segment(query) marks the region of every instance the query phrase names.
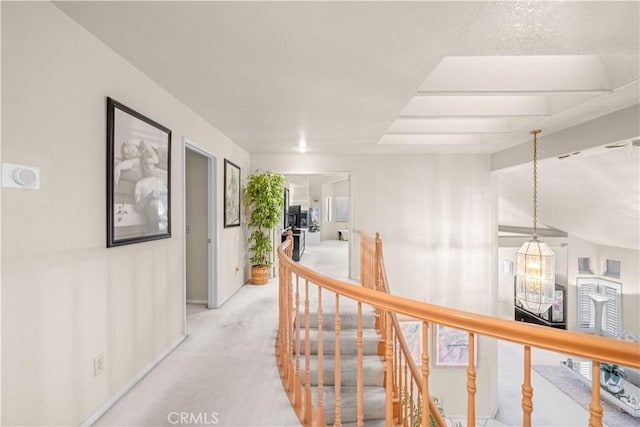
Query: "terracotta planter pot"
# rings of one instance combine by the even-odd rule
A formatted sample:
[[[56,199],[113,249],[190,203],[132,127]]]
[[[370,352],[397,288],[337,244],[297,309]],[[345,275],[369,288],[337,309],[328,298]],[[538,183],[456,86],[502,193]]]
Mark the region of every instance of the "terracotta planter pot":
[[[270,267],[266,267],[252,266],[252,285],[264,285],[268,283],[269,277],[269,273]]]

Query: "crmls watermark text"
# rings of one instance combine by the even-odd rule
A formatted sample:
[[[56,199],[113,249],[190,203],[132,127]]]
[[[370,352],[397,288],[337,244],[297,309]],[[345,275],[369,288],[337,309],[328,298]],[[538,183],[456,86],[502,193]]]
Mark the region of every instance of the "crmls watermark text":
[[[182,412],[170,412],[167,417],[168,422],[173,425],[181,424],[182,425],[216,425],[218,422],[218,412],[188,412],[184,411]]]

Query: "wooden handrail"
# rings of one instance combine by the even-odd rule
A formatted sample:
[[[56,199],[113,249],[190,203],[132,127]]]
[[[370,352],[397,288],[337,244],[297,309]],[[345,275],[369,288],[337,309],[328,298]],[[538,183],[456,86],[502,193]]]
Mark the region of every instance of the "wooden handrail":
[[[507,341],[594,360],[605,361],[628,367],[640,368],[640,360],[638,344],[597,336],[590,336],[580,333],[496,318],[488,316],[416,301],[355,286],[352,284],[334,279],[309,269],[284,256],[282,260],[293,272],[328,290],[354,300],[410,317]]]
[[[400,353],[408,366],[412,381],[422,390],[423,379],[422,374],[414,361],[403,333],[400,327],[397,314],[393,312],[391,317],[392,323],[392,328],[397,338]],[[377,289],[386,294],[390,294],[389,286],[379,234],[376,234],[375,241],[375,255],[377,259],[378,271]],[[423,410],[427,424],[429,414],[434,418],[438,426],[445,426],[447,425],[430,395],[427,394],[428,398],[422,397],[423,401],[429,406],[428,412]],[[360,234],[361,239],[372,239],[361,231]],[[427,348],[426,344],[423,348],[425,352]]]
[[[285,387],[291,396],[298,396],[300,384],[293,380],[295,373],[292,364],[292,354],[296,360],[292,335],[297,327],[292,330],[293,320],[299,316],[293,309],[293,287],[292,275],[318,286],[320,294],[323,289],[335,293],[337,306],[340,296],[374,307],[382,324],[378,325],[385,343],[383,352],[387,359],[386,387],[394,388],[393,399],[402,401],[408,394],[412,402],[393,413],[396,421],[413,425],[414,409],[427,414],[421,421],[421,425],[429,425],[428,414],[432,415],[439,426],[446,426],[428,394],[428,366],[423,366],[421,373],[409,353],[406,341],[400,329],[396,314],[401,314],[423,322],[423,343],[427,341],[427,324],[442,325],[469,332],[471,348],[474,335],[490,337],[523,345],[527,349],[534,347],[592,360],[595,374],[599,369],[601,361],[628,367],[640,368],[640,344],[627,342],[497,318],[488,316],[411,300],[390,294],[381,248],[381,242],[375,241],[376,265],[372,266],[371,260],[361,254],[361,273],[362,287],[328,277],[294,262],[291,258],[292,243],[290,235],[287,241],[277,249],[280,265],[280,302],[285,306],[280,308],[280,325],[278,330],[277,345],[278,362]],[[470,357],[470,365],[467,370],[467,389],[469,393],[468,416],[468,425],[475,423],[475,370],[473,366],[473,357]],[[589,426],[602,426],[598,378],[594,378]],[[528,370],[530,366],[525,359],[525,383],[523,387],[523,415],[525,426],[530,420],[530,414],[532,410]],[[391,425],[389,419],[390,394],[387,390],[387,425]],[[318,419],[305,419],[305,425],[317,425]],[[425,411],[425,405],[423,391],[427,393],[429,410]],[[422,362],[429,364],[425,346]],[[336,384],[336,396],[339,404],[340,384]],[[411,375],[411,384],[407,378],[407,367]],[[399,370],[404,367],[405,371],[405,380]],[[339,319],[336,315],[337,330],[339,334]],[[418,391],[414,402],[414,390]],[[407,420],[407,411],[411,411]]]

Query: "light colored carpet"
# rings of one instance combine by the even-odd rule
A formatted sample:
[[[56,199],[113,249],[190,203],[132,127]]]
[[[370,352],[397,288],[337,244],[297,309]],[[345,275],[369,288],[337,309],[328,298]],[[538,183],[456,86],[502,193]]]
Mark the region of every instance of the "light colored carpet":
[[[534,365],[532,368],[546,379],[551,382],[559,389],[578,403],[588,411],[591,398],[591,388],[579,380],[566,368],[562,366],[558,366]],[[640,426],[640,419],[632,417],[629,413],[623,412],[613,405],[602,399],[603,417],[604,423],[611,427],[627,427]]]
[[[217,426],[296,426],[300,425],[283,390],[277,369],[274,346],[277,327],[277,283],[273,280],[266,286],[245,286],[220,309],[203,311],[189,316],[187,325],[188,337],[179,347],[166,358],[95,424],[99,426],[134,426],[213,425],[212,413],[216,414]],[[200,420],[186,419],[187,423],[175,423],[183,412]]]

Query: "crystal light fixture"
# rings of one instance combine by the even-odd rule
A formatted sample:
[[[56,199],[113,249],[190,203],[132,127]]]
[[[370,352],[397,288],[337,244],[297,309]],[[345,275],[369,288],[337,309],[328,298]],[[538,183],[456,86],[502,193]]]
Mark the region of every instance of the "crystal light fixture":
[[[554,254],[548,245],[538,239],[537,232],[537,135],[542,130],[533,130],[529,133],[533,135],[533,229],[532,240],[524,243],[517,253],[516,297],[525,309],[533,313],[540,314],[546,312],[554,301],[555,281],[555,258]]]

